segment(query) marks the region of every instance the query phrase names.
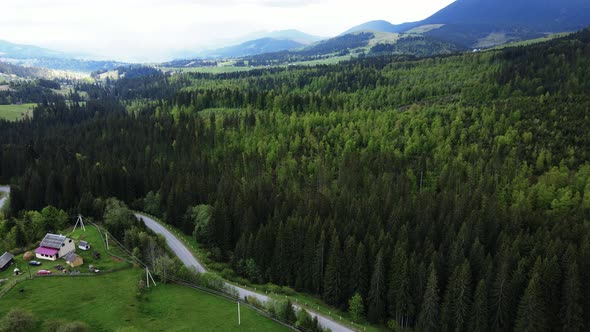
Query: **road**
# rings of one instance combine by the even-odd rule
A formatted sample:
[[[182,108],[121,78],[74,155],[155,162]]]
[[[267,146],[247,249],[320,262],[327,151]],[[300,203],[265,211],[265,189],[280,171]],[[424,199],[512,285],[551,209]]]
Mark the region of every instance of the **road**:
[[[187,267],[192,268],[201,273],[207,271],[198,261],[190,251],[178,238],[159,223],[148,216],[139,213],[135,213],[135,216],[142,219],[146,226],[156,233],[163,235],[168,245],[171,249]],[[317,317],[319,323],[322,327],[327,328],[334,332],[355,331],[347,327],[338,323],[333,320],[309,310],[310,309],[306,309],[312,317]],[[239,294],[242,299],[246,296],[258,298],[257,299],[262,302],[266,302],[270,299],[268,296],[261,294],[227,283],[225,284],[229,287],[233,287]],[[294,305],[296,310],[300,309],[299,305]]]
[[[0,210],[1,210],[8,199],[8,196],[10,193],[10,187],[8,186],[0,186],[0,192],[3,192],[8,194],[8,195],[0,199]]]

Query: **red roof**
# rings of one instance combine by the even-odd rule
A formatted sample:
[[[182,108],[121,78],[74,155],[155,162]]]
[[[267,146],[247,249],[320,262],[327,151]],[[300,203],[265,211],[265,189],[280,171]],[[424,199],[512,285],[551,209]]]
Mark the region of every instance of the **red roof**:
[[[59,250],[57,249],[45,247],[40,247],[35,250],[35,253],[40,254],[49,255],[47,256],[52,256],[58,253]]]

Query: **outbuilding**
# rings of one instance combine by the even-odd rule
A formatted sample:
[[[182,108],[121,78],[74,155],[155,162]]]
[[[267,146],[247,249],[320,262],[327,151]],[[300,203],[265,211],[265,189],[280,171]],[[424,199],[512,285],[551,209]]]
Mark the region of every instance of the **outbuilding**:
[[[54,261],[65,256],[69,252],[75,251],[75,245],[73,239],[67,237],[62,235],[51,234],[47,234],[41,242],[39,248],[36,249],[35,252],[37,258],[47,260]]]
[[[67,254],[63,257],[66,261],[69,266],[73,268],[83,265],[83,258],[72,251],[73,252],[71,252]]]
[[[82,250],[86,251],[90,250],[91,247],[89,243],[85,241],[80,240],[78,243],[78,248]]]
[[[1,256],[0,257],[0,271],[3,271],[8,267],[14,262],[14,256],[10,253],[6,252]]]

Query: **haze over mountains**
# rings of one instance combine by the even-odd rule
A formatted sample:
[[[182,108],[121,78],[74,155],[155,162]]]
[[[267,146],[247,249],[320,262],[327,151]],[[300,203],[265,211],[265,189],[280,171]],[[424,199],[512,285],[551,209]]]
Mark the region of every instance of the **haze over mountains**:
[[[386,53],[412,54],[422,56],[441,54],[473,48],[486,48],[510,42],[541,37],[551,33],[574,31],[590,25],[590,1],[584,0],[458,0],[424,20],[396,25],[384,20],[371,21],[351,28],[334,38],[325,38],[308,34],[297,30],[286,30],[253,33],[217,49],[211,50],[187,50],[176,53],[175,59],[207,59],[252,58],[246,63],[274,64],[335,56]],[[88,72],[99,70],[109,70],[125,64],[117,61],[89,61],[74,54],[55,51],[39,47],[0,41],[0,60],[19,65]],[[190,43],[190,37],[183,37]]]

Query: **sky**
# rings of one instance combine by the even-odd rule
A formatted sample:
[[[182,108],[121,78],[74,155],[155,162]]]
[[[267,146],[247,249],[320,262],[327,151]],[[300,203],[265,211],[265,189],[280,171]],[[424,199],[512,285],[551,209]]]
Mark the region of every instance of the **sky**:
[[[225,46],[253,32],[295,29],[311,34],[328,37],[335,36],[354,26],[368,21],[382,19],[395,24],[423,19],[450,4],[455,0],[246,0],[24,0],[12,1],[1,0],[0,39],[16,43],[30,44],[61,51],[85,55],[92,58],[136,62],[169,60],[183,53]]]

